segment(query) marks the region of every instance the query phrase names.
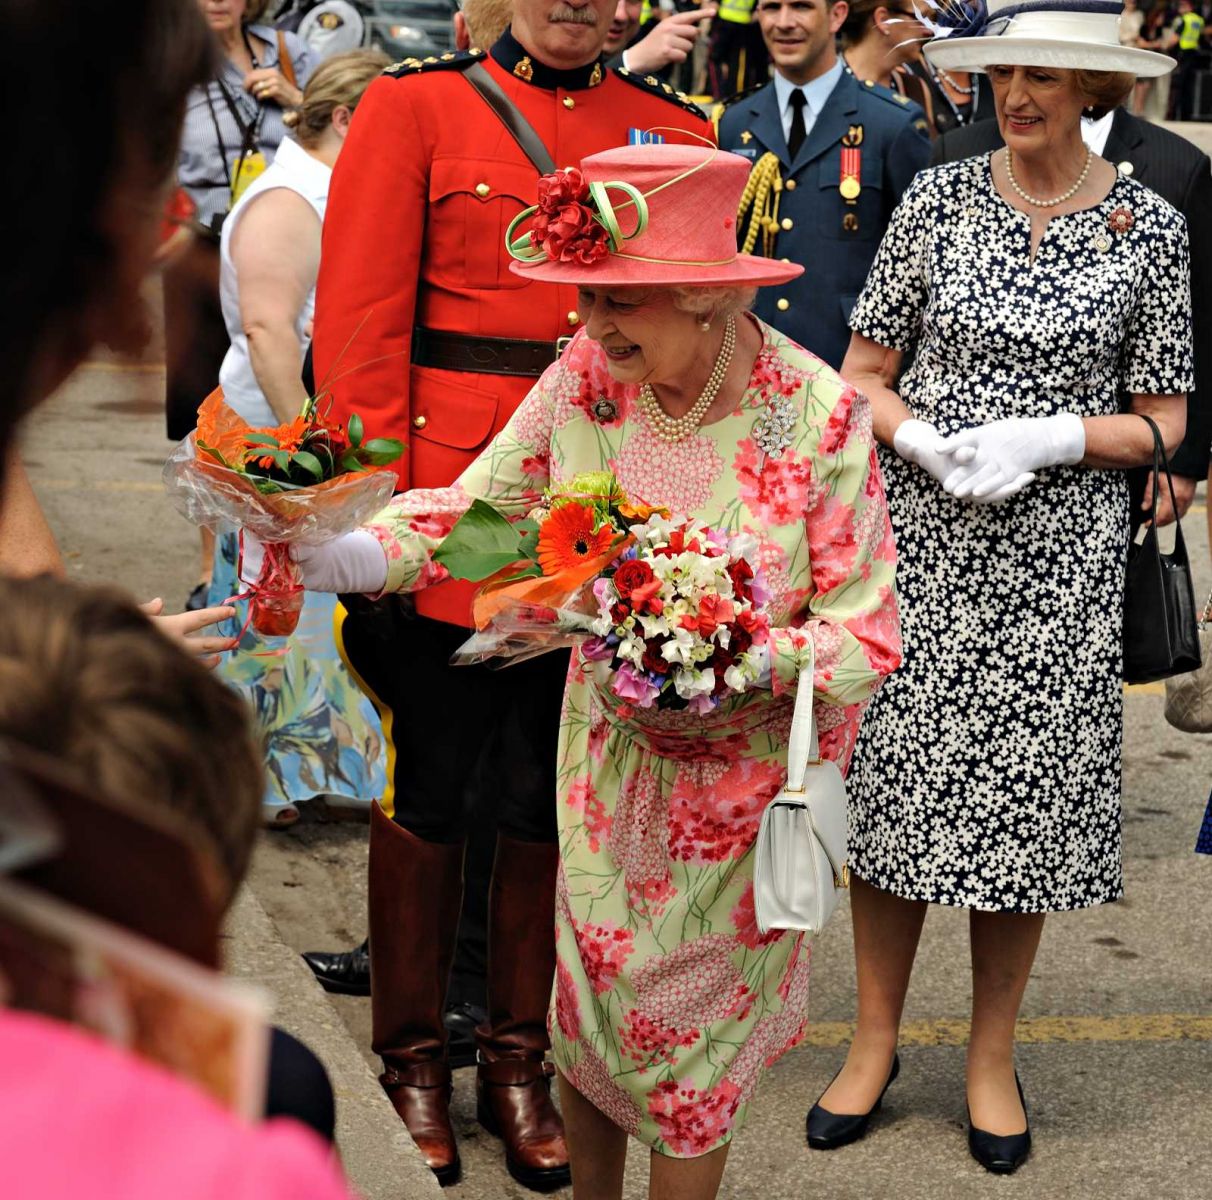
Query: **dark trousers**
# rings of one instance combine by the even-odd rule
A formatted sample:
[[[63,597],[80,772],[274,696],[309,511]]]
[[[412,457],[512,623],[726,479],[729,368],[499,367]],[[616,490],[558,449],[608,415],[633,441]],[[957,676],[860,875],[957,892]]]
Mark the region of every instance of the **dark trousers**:
[[[170,440],[181,441],[195,428],[198,407],[218,384],[219,369],[230,344],[220,305],[219,288],[220,259],[218,241],[198,236],[163,271],[166,356],[166,432]]]
[[[308,1126],[328,1142],[333,1142],[335,1125],[335,1104],[333,1091],[326,1070],[314,1053],[306,1046],[280,1028],[272,1027],[271,1032],[265,1110],[266,1118],[282,1116],[291,1118]]]

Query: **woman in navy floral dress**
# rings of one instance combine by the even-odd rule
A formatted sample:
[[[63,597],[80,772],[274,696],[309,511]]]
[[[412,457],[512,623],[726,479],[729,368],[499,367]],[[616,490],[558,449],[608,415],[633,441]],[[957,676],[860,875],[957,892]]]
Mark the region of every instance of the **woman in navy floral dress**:
[[[1007,149],[919,173],[895,214],[850,322],[854,336],[841,374],[869,395],[897,540],[906,657],[868,709],[850,778],[850,856],[858,979],[858,1029],[845,1066],[808,1118],[809,1144],[826,1150],[861,1135],[881,1091],[895,1074],[897,1030],[921,927],[930,902],[970,909],[974,1013],[967,1068],[970,1152],[991,1171],[1012,1172],[1029,1152],[1030,1134],[1014,1068],[1014,1026],[1046,914],[1112,901],[1121,896],[1122,595],[1129,525],[1125,467],[1152,461],[1152,432],[1137,413],[1156,419],[1168,447],[1181,440],[1192,373],[1188,248],[1184,218],[1156,195],[1086,149],[1081,136],[1082,110],[1110,111],[1159,57],[1118,47],[1114,4],[1049,0],[1061,33],[1033,11],[1029,38],[1013,13],[994,35],[938,40],[926,49],[948,67],[986,71]],[[1088,39],[1063,41],[1074,20],[1090,25]],[[1123,393],[1132,397],[1132,413],[1120,413]]]

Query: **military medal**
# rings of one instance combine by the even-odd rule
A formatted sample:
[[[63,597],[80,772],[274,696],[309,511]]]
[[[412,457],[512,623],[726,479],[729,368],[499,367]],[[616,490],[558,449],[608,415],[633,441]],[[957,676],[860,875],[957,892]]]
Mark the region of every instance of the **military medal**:
[[[749,130],[746,130],[741,133],[740,137],[743,144],[746,145],[752,140],[753,136]]]
[[[864,134],[862,125],[852,125],[845,136],[841,139],[841,149],[839,192],[848,205],[855,203],[861,192],[861,146]]]

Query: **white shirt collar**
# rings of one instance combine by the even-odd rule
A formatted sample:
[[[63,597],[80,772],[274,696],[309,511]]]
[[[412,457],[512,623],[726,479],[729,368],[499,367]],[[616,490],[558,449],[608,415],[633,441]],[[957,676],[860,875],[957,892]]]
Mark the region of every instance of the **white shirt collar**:
[[[788,115],[791,93],[798,88],[804,92],[807,103],[807,110],[805,114],[806,124],[811,124],[813,119],[820,113],[843,73],[844,67],[841,57],[837,56],[834,64],[828,71],[802,86],[791,83],[776,70],[774,74],[774,85],[780,114]]]
[[[1114,118],[1114,110],[1096,121],[1083,117],[1080,123],[1082,140],[1095,155],[1103,155]]]

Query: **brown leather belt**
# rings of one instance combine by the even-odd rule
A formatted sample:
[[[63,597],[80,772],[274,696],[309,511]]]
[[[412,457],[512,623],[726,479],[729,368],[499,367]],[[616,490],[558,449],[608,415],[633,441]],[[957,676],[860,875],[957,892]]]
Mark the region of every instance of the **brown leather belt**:
[[[418,326],[413,329],[412,359],[413,365],[457,371],[537,378],[555,361],[571,339],[566,337],[551,341],[524,340],[462,334]]]

